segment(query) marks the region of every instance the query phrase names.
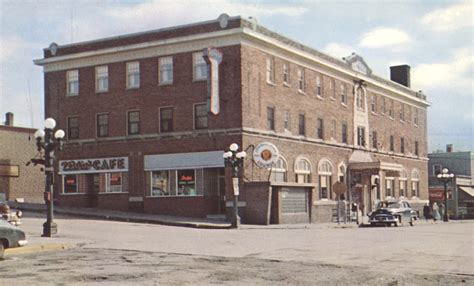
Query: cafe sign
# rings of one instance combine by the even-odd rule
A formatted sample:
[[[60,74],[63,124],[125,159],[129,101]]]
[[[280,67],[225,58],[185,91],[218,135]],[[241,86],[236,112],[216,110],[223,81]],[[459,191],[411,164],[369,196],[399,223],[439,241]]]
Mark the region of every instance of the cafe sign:
[[[61,160],[59,163],[59,174],[67,174],[90,173],[98,173],[121,172],[128,172],[128,157],[115,157],[113,158],[99,158],[93,159],[71,160]]]

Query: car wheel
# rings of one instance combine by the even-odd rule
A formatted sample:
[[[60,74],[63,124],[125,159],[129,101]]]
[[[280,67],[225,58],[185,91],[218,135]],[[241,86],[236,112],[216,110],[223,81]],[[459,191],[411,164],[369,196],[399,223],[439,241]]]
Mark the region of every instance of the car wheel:
[[[411,225],[409,226],[414,226],[414,220],[412,220],[414,219],[410,220],[409,224]]]
[[[3,243],[0,241],[0,260],[3,260],[4,256],[4,251],[5,251]]]

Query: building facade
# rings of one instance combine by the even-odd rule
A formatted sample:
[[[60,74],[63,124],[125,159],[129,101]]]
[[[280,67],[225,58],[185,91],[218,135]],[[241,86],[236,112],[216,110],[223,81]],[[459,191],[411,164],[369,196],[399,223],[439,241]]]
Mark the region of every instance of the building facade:
[[[14,117],[12,113],[7,113],[6,118],[5,125],[0,125],[0,200],[27,202],[28,203],[43,203],[44,199],[43,194],[45,186],[45,177],[39,166],[35,167],[29,164],[30,159],[40,156],[36,149],[35,140],[33,135],[36,130],[34,129],[14,126]]]
[[[431,204],[435,202],[444,204],[445,200],[444,185],[435,177],[446,167],[449,172],[455,175],[452,181],[448,183],[448,201],[448,213],[450,218],[474,218],[474,153],[470,151],[464,152],[452,152],[452,145],[448,145],[446,152],[434,153],[428,154],[429,160],[429,198]]]
[[[254,21],[222,14],[217,20],[62,46],[54,44],[44,50],[44,58],[34,62],[44,67],[46,116],[54,118],[67,135],[67,144],[59,156],[56,198],[60,204],[131,210],[153,213],[202,217],[210,214],[227,213],[233,194],[228,171],[224,167],[223,152],[234,142],[250,154],[262,143],[272,144],[278,148],[279,156],[271,168],[259,168],[248,155],[241,173],[241,192],[243,221],[264,223],[293,221],[294,217],[304,217],[303,221],[329,221],[338,199],[356,202],[364,213],[370,211],[377,201],[387,197],[404,198],[420,206],[428,199],[426,113],[427,103],[425,95],[410,89],[409,66],[392,67],[391,81],[374,75],[361,56],[354,54],[342,60],[335,59],[264,28]],[[219,64],[213,63],[204,55],[212,46],[221,56]],[[343,196],[336,195],[332,187],[339,181],[343,182]],[[208,112],[217,102],[218,112]]]

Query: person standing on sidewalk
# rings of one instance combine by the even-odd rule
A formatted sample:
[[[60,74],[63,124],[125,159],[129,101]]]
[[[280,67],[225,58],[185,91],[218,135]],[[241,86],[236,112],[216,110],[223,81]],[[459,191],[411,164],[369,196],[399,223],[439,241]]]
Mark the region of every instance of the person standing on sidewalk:
[[[433,218],[435,222],[438,220],[440,220],[439,208],[436,202],[434,202],[433,205],[432,210],[433,214]]]
[[[428,221],[430,213],[430,208],[429,203],[426,203],[424,207],[423,208],[423,216],[425,217],[426,221]]]

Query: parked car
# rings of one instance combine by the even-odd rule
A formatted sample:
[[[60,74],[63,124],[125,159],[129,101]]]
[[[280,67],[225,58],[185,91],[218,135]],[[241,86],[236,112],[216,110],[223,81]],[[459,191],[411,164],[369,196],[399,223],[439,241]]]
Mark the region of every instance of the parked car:
[[[380,201],[377,207],[379,209],[383,209],[387,210],[394,216],[398,219],[398,225],[402,225],[407,222],[413,227],[414,222],[418,216],[417,212],[412,209],[407,201],[401,200],[389,200],[385,201]]]
[[[374,226],[378,225],[389,226],[398,226],[399,224],[399,219],[389,210],[384,208],[380,208],[373,212],[372,212],[368,215],[369,217],[369,221],[370,225]]]
[[[21,224],[22,211],[10,208],[6,202],[0,202],[0,215],[3,220],[5,220],[14,225],[17,226]]]
[[[11,224],[4,220],[0,220],[0,259],[3,259],[5,249],[18,247],[25,246],[27,242],[25,233],[18,227]]]

